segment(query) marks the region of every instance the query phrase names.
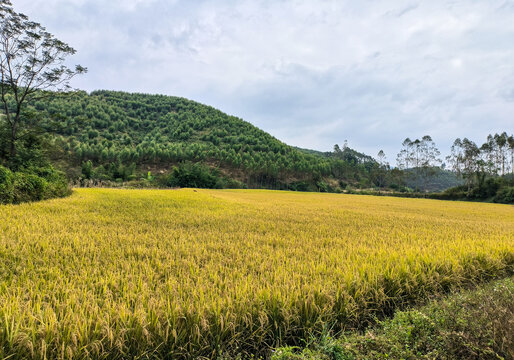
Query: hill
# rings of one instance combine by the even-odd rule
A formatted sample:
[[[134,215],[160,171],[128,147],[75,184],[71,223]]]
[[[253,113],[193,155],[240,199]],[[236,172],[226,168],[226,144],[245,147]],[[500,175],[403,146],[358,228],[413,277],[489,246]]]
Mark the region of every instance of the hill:
[[[457,174],[451,171],[442,169],[438,167],[434,167],[430,176],[419,176],[416,171],[416,169],[406,169],[405,185],[412,189],[423,189],[429,192],[438,192],[461,185],[464,183],[463,179],[457,176]]]
[[[184,98],[160,95],[137,94],[109,91],[95,91],[91,93],[78,92],[71,96],[54,98],[32,104],[37,111],[46,113],[50,117],[58,120],[58,126],[52,126],[45,129],[53,134],[52,159],[73,178],[92,176],[97,178],[124,181],[133,179],[150,171],[156,174],[167,173],[174,165],[185,162],[201,163],[211,168],[215,168],[223,175],[241,182],[250,187],[285,188],[296,188],[319,190],[319,186],[329,186],[330,181],[336,185],[338,179],[349,179],[353,181],[369,178],[368,169],[356,163],[351,163],[319,153],[302,151],[287,145],[242,119],[228,115],[214,108]]]

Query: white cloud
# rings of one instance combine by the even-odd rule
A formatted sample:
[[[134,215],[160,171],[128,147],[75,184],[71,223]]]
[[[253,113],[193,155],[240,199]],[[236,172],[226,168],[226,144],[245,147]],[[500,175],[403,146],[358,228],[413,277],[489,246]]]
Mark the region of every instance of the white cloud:
[[[514,36],[514,6],[511,1],[438,0],[427,2],[404,0],[381,2],[377,1],[251,0],[188,1],[148,0],[113,1],[93,0],[17,0],[15,6],[77,49],[78,53],[73,60],[89,67],[90,73],[74,82],[76,86],[90,90],[102,88],[183,96],[209,104],[246,119],[288,143],[325,150],[331,149],[334,143],[348,139],[351,146],[375,155],[382,147],[393,160],[403,138],[431,134],[443,150],[449,147],[454,138],[467,136],[481,142],[489,132],[512,130],[514,109],[514,48],[511,43]]]

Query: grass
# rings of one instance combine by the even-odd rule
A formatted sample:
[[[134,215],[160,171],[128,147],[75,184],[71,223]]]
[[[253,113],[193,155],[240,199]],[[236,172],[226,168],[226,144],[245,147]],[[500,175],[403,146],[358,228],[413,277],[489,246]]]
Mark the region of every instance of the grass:
[[[514,359],[514,281],[511,277],[484,285],[472,290],[456,293],[443,300],[434,301],[421,308],[397,312],[393,318],[380,322],[375,328],[369,329],[364,334],[350,333],[335,339],[326,334],[310,342],[307,348],[287,347],[276,349],[272,355],[271,360],[355,360],[378,359],[451,359],[459,360],[468,359]]]
[[[298,346],[308,337],[370,325],[374,318],[392,315],[394,310],[455,288],[513,273],[514,260],[514,212],[511,206],[502,205],[364,196],[241,190],[141,190],[79,189],[69,198],[0,208],[0,357],[46,359],[191,358],[201,356],[211,358],[222,354],[263,354],[269,349],[283,345]]]

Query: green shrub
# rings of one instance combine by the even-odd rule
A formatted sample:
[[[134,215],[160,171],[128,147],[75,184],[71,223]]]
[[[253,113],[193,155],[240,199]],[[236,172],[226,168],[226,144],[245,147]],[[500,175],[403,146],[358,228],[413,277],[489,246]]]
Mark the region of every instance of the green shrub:
[[[514,186],[509,186],[503,188],[499,190],[493,200],[498,203],[505,203],[510,204],[514,203]]]
[[[0,204],[7,204],[11,203],[18,204],[23,202],[36,201],[58,197],[64,197],[71,193],[68,183],[64,175],[60,172],[56,171],[53,167],[35,168],[30,168],[15,172],[13,172],[4,167],[0,166]]]
[[[0,204],[5,204],[12,203],[14,198],[14,184],[13,173],[9,169],[4,167],[0,165]]]
[[[198,163],[193,164],[189,162],[186,162],[174,167],[172,171],[164,180],[164,185],[171,187],[209,188],[217,188],[221,187],[220,180],[217,172],[202,164]]]
[[[14,172],[14,197],[13,202],[18,203],[32,201],[43,200],[47,185],[47,181],[43,178],[32,173],[18,172]]]
[[[234,189],[245,189],[247,188],[246,184],[240,181],[226,177],[224,177],[218,179],[215,188]]]

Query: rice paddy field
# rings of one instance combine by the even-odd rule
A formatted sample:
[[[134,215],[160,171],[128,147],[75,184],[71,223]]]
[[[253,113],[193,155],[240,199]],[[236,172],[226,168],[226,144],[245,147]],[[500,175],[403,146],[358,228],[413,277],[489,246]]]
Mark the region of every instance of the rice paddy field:
[[[365,326],[373,317],[390,315],[394,310],[461,286],[511,274],[514,270],[514,206],[504,205],[348,195],[241,190],[151,190],[77,189],[71,197],[29,204],[0,206],[0,358],[66,359],[185,358],[214,358],[225,354],[266,355],[266,349],[286,344],[294,345],[311,336]]]

